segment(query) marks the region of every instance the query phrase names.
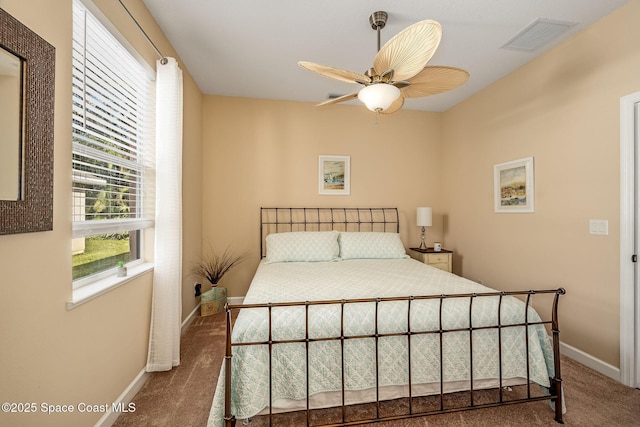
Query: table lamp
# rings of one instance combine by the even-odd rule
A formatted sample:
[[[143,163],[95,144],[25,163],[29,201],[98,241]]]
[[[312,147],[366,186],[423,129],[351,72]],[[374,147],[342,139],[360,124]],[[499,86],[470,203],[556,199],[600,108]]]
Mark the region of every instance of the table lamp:
[[[421,227],[421,243],[418,249],[423,250],[427,249],[425,242],[425,226],[432,226],[432,207],[417,207],[417,226]]]

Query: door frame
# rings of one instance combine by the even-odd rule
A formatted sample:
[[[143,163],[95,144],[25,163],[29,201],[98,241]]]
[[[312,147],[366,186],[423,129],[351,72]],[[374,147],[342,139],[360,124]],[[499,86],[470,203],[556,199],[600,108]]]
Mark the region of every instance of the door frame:
[[[620,192],[620,338],[620,380],[623,384],[633,387],[640,386],[640,340],[640,292],[636,293],[635,288],[635,270],[637,263],[630,262],[634,252],[636,233],[640,231],[635,229],[634,207],[637,188],[636,154],[635,149],[636,133],[640,133],[640,129],[636,129],[636,104],[640,103],[640,91],[620,98]]]

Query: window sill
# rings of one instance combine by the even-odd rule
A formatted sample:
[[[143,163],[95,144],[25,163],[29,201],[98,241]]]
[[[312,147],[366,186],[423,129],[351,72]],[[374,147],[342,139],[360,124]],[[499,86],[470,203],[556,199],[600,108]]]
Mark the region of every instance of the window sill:
[[[143,263],[128,268],[128,275],[124,277],[111,276],[101,279],[77,289],[73,290],[72,299],[66,302],[66,307],[67,311],[71,310],[101,295],[105,294],[118,287],[148,272],[153,270],[153,263]]]

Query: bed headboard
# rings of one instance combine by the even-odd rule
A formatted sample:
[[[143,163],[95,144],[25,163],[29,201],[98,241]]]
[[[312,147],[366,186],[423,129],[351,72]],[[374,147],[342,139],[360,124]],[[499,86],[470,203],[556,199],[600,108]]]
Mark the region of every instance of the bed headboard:
[[[303,207],[299,208],[287,207],[275,207],[271,208],[260,207],[260,248],[261,258],[266,256],[266,250],[265,239],[268,234],[297,231],[332,231],[330,230],[359,232],[374,231],[399,233],[399,217],[397,208],[359,208],[315,208]]]

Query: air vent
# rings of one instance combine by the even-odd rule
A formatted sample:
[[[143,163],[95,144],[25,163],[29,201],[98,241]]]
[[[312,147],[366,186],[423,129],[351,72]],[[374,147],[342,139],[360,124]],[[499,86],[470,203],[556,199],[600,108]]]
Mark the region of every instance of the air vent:
[[[554,39],[571,27],[577,24],[573,22],[559,21],[539,18],[530,24],[523,30],[505,44],[502,48],[514,50],[530,52],[534,51],[540,47]]]

